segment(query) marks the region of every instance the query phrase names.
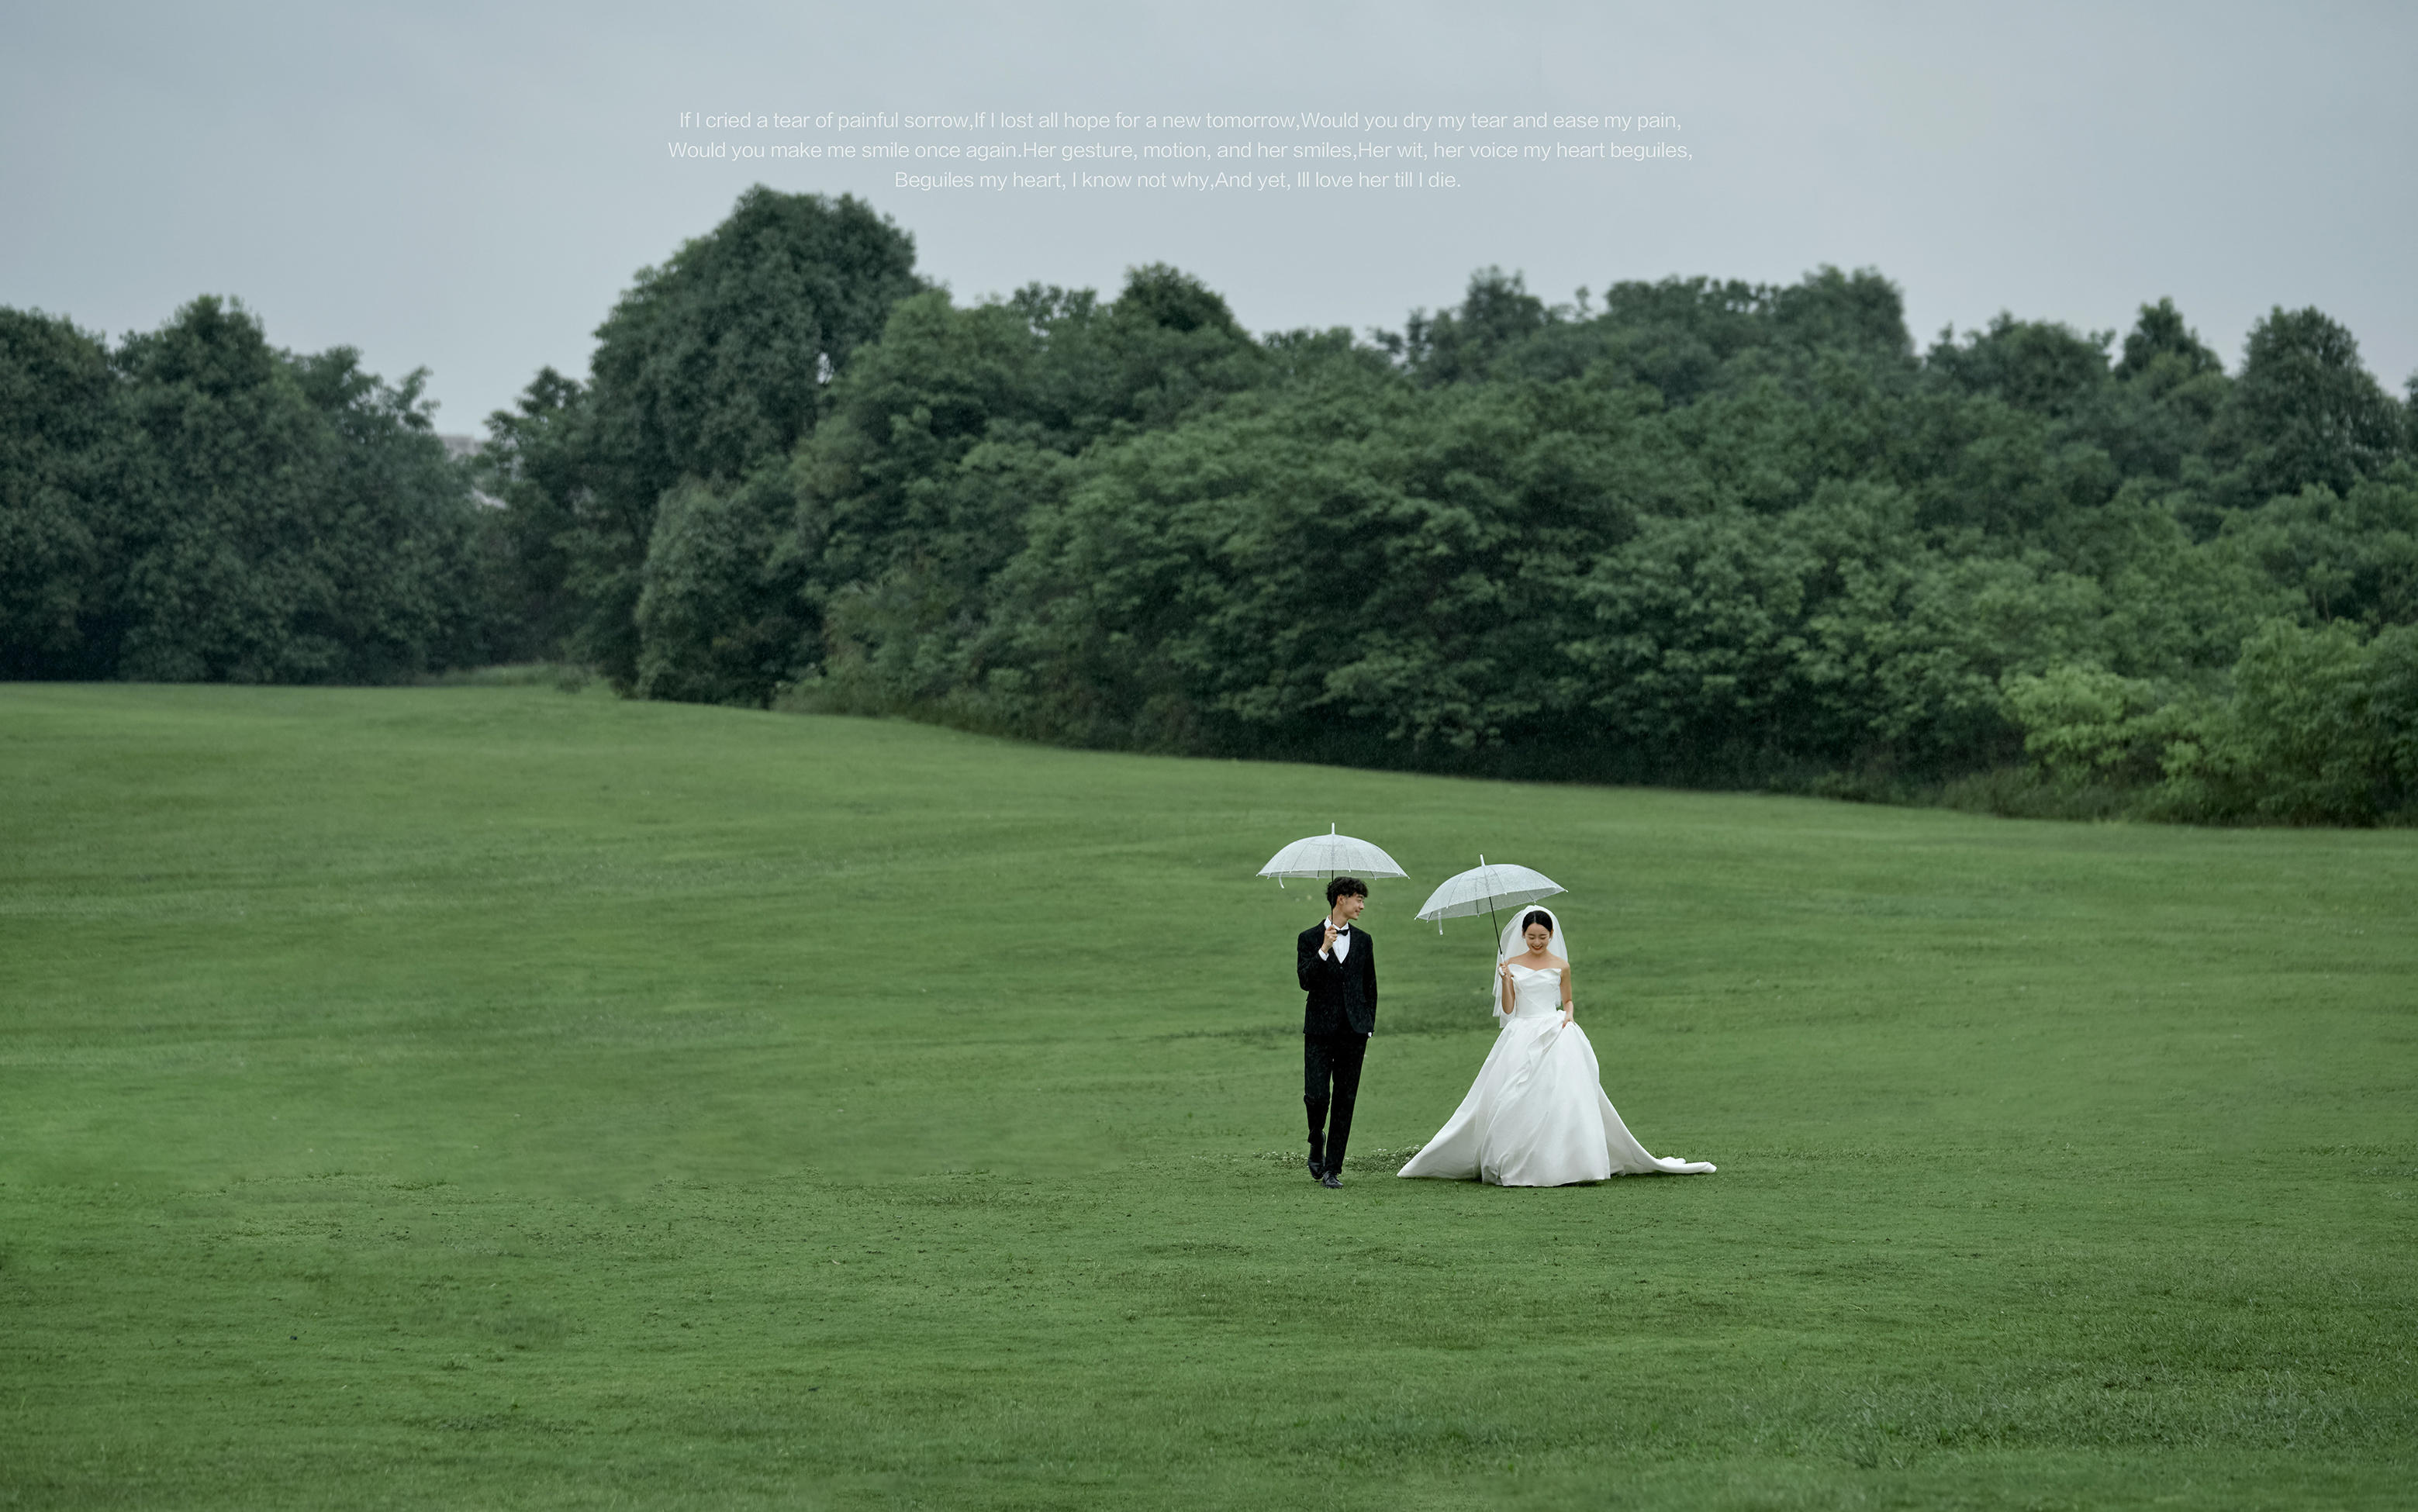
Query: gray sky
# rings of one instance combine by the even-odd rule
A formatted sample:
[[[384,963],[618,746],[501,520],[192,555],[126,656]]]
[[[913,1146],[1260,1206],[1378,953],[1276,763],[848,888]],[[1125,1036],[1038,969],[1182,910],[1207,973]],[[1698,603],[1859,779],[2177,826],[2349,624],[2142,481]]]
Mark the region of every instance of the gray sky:
[[[11,4],[0,18],[0,303],[60,313],[111,335],[154,327],[199,292],[237,295],[293,349],[353,344],[389,377],[427,365],[443,431],[472,431],[545,363],[584,374],[593,329],[634,272],[715,223],[745,185],[861,194],[915,235],[921,268],[967,299],[1035,281],[1113,291],[1127,265],[1166,260],[1202,276],[1251,328],[1399,326],[1408,309],[1454,303],[1474,267],[1499,263],[1548,296],[1676,273],[1790,282],[1819,264],[1877,267],[1901,286],[1919,342],[2006,311],[2096,329],[2129,328],[2138,304],[2168,294],[2232,367],[2249,326],[2272,306],[2317,305],[2354,330],[2368,366],[2397,394],[2418,362],[2417,7],[2406,5],[1456,5],[1346,3],[741,5]],[[667,144],[1263,141],[1660,142],[1686,146],[1685,160],[1459,164],[1457,191],[900,191],[895,173],[973,165],[857,160],[673,160]],[[1026,112],[1671,115],[1676,130],[681,130],[679,113]]]

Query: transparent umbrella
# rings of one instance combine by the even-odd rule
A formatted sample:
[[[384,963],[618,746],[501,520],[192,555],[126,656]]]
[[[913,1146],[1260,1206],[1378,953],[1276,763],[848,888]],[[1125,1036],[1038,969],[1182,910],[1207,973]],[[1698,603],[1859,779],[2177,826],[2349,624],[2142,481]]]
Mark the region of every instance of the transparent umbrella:
[[[1510,863],[1487,863],[1481,853],[1479,866],[1449,878],[1437,888],[1416,917],[1438,922],[1441,935],[1443,919],[1486,912],[1492,921],[1496,913],[1566,892],[1564,888],[1532,868]]]
[[[1329,835],[1306,837],[1282,848],[1257,874],[1281,880],[1286,877],[1321,878],[1348,875],[1369,878],[1406,878],[1407,874],[1381,848],[1359,838],[1339,835],[1331,824]]]

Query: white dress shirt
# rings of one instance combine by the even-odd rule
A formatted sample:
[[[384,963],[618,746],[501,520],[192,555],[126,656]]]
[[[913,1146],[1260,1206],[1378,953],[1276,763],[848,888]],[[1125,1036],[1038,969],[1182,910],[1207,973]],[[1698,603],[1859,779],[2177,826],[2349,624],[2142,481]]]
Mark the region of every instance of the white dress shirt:
[[[1332,958],[1339,964],[1347,959],[1351,939],[1352,926],[1348,924],[1338,926],[1338,932],[1331,945]],[[1319,954],[1324,957],[1329,955],[1329,948],[1322,948]]]

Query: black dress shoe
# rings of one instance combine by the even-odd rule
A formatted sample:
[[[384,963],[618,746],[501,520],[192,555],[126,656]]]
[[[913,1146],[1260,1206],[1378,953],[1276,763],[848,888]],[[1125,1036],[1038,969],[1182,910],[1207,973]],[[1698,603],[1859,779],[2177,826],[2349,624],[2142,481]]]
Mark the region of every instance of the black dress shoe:
[[[1319,1161],[1313,1158],[1308,1162],[1308,1169],[1313,1180],[1322,1179],[1325,1173],[1322,1165]]]
[[[1321,1184],[1329,1188],[1339,1188],[1341,1184],[1339,1177],[1336,1172],[1328,1171],[1322,1175],[1320,1179]]]

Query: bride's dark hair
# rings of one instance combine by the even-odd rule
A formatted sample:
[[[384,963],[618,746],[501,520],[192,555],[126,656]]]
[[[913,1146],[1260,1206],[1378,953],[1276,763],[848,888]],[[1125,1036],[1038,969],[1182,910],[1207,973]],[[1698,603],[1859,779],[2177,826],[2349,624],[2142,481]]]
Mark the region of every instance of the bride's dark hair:
[[[1542,910],[1530,910],[1520,923],[1523,935],[1530,925],[1541,924],[1547,928],[1550,933],[1553,931],[1554,925],[1551,915]]]

